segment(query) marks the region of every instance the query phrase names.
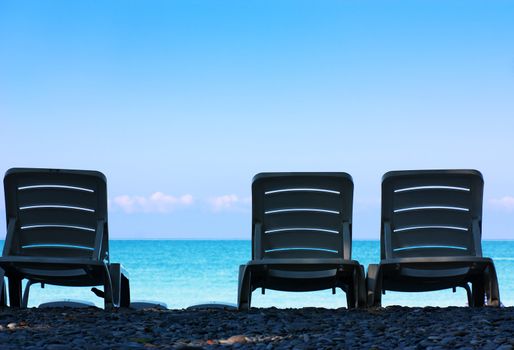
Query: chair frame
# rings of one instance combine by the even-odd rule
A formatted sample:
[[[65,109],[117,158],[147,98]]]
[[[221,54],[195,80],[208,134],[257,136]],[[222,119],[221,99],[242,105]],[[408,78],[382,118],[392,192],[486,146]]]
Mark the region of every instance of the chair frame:
[[[383,177],[382,186],[382,215],[381,246],[381,260],[379,264],[369,264],[366,281],[368,293],[367,297],[368,307],[381,307],[381,296],[386,290],[416,292],[431,291],[461,287],[466,290],[469,306],[479,307],[485,304],[492,306],[500,306],[500,300],[498,282],[493,259],[482,257],[481,236],[483,178],[479,171],[473,170],[416,170],[412,171],[395,171],[386,173]],[[399,257],[394,248],[393,239],[394,233],[391,220],[394,220],[394,195],[399,190],[394,190],[395,182],[403,182],[414,186],[429,185],[434,184],[443,186],[447,180],[451,187],[463,181],[469,186],[470,194],[468,232],[467,252],[460,256],[435,253],[435,248],[424,249],[434,256],[411,256]],[[447,252],[454,252],[451,248]]]
[[[351,259],[351,218],[353,195],[353,182],[351,176],[345,173],[262,173],[255,176],[252,182],[252,217],[252,260],[239,268],[238,297],[238,310],[250,310],[252,292],[258,288],[262,288],[263,293],[267,289],[286,291],[313,291],[331,288],[335,294],[335,288],[340,288],[346,292],[348,308],[363,307],[366,302],[364,268],[356,261]],[[269,257],[264,248],[265,243],[266,225],[264,201],[263,196],[268,188],[267,184],[278,181],[283,187],[292,184],[309,185],[309,179],[315,179],[318,183],[324,179],[330,182],[338,182],[345,191],[347,210],[346,217],[341,219],[339,230],[340,238],[337,249],[338,253],[336,257],[288,257],[286,252],[283,256]],[[323,204],[321,199],[318,205]]]
[[[110,262],[108,242],[106,177],[101,173],[96,171],[53,169],[14,168],[7,171],[4,180],[6,208],[7,233],[2,256],[0,260],[0,267],[3,271],[3,275],[8,278],[8,287],[9,303],[11,307],[27,307],[30,286],[36,283],[64,286],[96,286],[103,285],[104,307],[108,309],[115,307],[128,307],[130,303],[130,296],[129,277],[127,271],[119,264]],[[22,250],[19,240],[21,225],[19,217],[20,210],[17,199],[18,183],[22,179],[29,179],[35,183],[56,182],[66,185],[69,179],[78,179],[95,183],[97,192],[98,204],[95,208],[95,215],[98,215],[95,232],[94,247],[90,256],[40,256],[31,255]],[[0,299],[0,305],[6,305],[5,291]],[[22,293],[22,279],[28,279],[24,293]],[[81,270],[81,277],[71,277],[74,271]]]

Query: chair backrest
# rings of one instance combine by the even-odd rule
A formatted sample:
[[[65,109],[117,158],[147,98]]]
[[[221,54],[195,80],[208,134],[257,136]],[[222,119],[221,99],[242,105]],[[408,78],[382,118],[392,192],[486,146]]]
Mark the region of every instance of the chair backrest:
[[[108,258],[107,208],[106,179],[102,173],[94,171],[47,169],[14,168],[7,171],[4,180],[6,215],[8,230],[3,255],[14,255],[48,257],[76,257],[98,259],[102,260]]]
[[[386,173],[382,180],[382,206],[381,255],[382,259],[404,257],[472,256],[481,256],[481,233],[482,213],[483,179],[481,173],[475,170],[420,170],[418,171],[394,171]]]
[[[252,187],[252,242],[252,259],[273,258],[340,258],[351,259],[351,236],[353,192],[353,182],[351,176],[345,173],[327,173],[261,173],[254,177]]]

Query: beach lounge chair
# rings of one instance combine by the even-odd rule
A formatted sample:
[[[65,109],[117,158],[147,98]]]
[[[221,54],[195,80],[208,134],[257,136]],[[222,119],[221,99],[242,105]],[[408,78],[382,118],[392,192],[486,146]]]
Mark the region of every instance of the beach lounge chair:
[[[250,309],[252,292],[258,288],[283,291],[314,291],[319,290],[340,288],[346,292],[348,308],[365,306],[365,292],[364,269],[357,261],[351,260],[353,183],[351,176],[345,173],[261,173],[254,177],[252,187],[252,260],[245,265],[240,265],[239,276],[238,305],[239,310]]]
[[[104,298],[105,307],[129,306],[130,298],[128,275],[121,265],[110,262],[108,232],[106,178],[102,173],[94,171],[14,168],[7,171],[4,180],[6,210],[7,232],[0,265],[8,279],[8,293],[10,307],[27,307],[30,285],[36,283],[66,286],[104,286],[103,292],[93,288],[96,294]],[[22,298],[22,279],[29,280]]]
[[[497,276],[492,259],[482,257],[481,241],[483,180],[481,173],[475,170],[422,170],[418,171],[395,171],[386,173],[382,180],[381,259],[380,264],[369,265],[367,277],[368,306],[381,306],[381,294],[387,290],[410,292],[432,291],[460,287],[466,289],[469,306],[482,306],[487,295],[487,304],[496,306],[500,304]]]

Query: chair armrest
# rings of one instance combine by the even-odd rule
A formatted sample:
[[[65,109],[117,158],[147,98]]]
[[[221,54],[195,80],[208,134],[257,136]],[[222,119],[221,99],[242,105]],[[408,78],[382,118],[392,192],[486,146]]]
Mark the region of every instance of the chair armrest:
[[[384,241],[385,251],[385,258],[387,259],[392,258],[392,244],[391,239],[392,239],[391,235],[392,233],[391,226],[390,222],[386,221],[384,221],[383,226]]]
[[[12,251],[12,246],[15,241],[15,234],[16,222],[16,218],[9,218],[6,236],[5,243],[4,242],[3,256],[6,256],[11,255]]]
[[[474,247],[476,256],[482,256],[481,237],[481,229],[480,224],[478,219],[473,219],[472,224],[472,230]]]
[[[100,256],[102,249],[105,221],[103,220],[98,220],[97,223],[96,234],[95,241],[95,245],[93,255],[93,259],[96,260],[100,260]]]
[[[350,226],[349,222],[345,221],[344,223],[343,221],[343,232],[342,230],[343,238],[342,242],[343,246],[342,248],[343,250],[343,258],[348,260],[352,259],[351,258],[352,240],[350,230]]]
[[[253,239],[253,247],[254,255],[253,259],[262,259],[262,236],[261,238],[262,232],[262,224],[258,221],[255,225]]]

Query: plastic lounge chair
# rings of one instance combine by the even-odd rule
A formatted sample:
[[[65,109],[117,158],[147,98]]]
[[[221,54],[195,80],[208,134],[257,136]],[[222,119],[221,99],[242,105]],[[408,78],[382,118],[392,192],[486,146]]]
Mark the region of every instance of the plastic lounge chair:
[[[252,260],[239,267],[238,310],[248,310],[251,306],[251,296],[253,291],[258,288],[283,291],[314,291],[319,290],[340,288],[346,292],[348,309],[364,305],[366,299],[363,267],[357,261],[351,260],[353,183],[351,176],[345,173],[262,173],[254,176],[252,188]]]
[[[500,306],[497,276],[492,259],[482,257],[481,240],[483,181],[481,173],[475,170],[421,170],[419,171],[395,171],[386,173],[382,180],[381,264],[369,266],[367,280],[369,306],[381,306],[381,294],[387,290],[410,292],[420,292],[462,287],[466,290],[469,306],[483,306],[487,295],[487,305]]]
[[[128,275],[120,264],[110,263],[108,233],[106,179],[102,173],[93,171],[46,169],[29,169],[15,168],[7,171],[4,180],[6,211],[7,233],[0,265],[8,279],[9,304],[13,307],[27,307],[30,286],[35,283],[65,286],[104,286],[103,292],[93,288],[96,294],[103,297],[106,308],[122,306],[129,306],[130,298]],[[22,279],[29,279],[22,298]]]

